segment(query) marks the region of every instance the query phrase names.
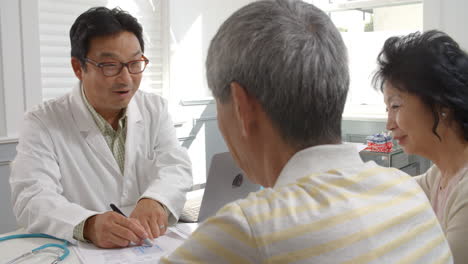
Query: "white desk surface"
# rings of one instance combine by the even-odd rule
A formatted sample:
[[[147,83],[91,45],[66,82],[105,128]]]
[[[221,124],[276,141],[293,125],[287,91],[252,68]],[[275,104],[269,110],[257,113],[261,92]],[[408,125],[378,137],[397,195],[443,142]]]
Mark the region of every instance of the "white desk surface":
[[[20,238],[0,242],[0,263],[5,263],[21,255],[45,244],[50,243],[55,243],[62,244],[63,242],[54,239],[40,238]],[[43,263],[51,263],[55,259],[56,255],[52,255],[47,253],[39,254],[30,258],[22,258],[20,263],[36,264]],[[81,264],[80,260],[75,253],[74,246],[70,244],[68,248],[70,250],[70,254],[62,261],[58,264]],[[175,228],[174,232],[178,230],[187,236],[198,227],[198,223],[182,223]],[[11,235],[20,234],[24,234],[26,233],[24,229],[20,229],[11,233],[0,234],[0,238]]]
[[[38,247],[48,243],[56,243],[61,244],[62,242],[53,239],[39,238],[23,238],[19,239],[14,239],[0,242],[0,263],[6,262]],[[69,247],[70,255],[58,264],[81,264],[81,262],[76,255],[71,245]],[[52,257],[45,257],[45,255],[39,258],[42,259],[42,262],[34,262],[36,256],[33,256],[28,262],[28,258],[21,260],[23,261],[18,263],[51,263],[53,259]],[[10,235],[21,234],[25,234],[25,232],[22,228],[18,230],[10,233],[1,234],[0,237],[4,237]]]

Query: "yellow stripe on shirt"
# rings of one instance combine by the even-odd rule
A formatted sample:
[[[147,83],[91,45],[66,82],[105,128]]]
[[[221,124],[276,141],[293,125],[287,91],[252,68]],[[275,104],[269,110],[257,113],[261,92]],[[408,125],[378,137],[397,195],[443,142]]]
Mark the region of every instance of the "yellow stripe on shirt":
[[[436,219],[430,219],[424,223],[417,226],[413,229],[408,232],[403,233],[397,238],[386,244],[374,249],[370,249],[369,248],[370,252],[352,259],[348,261],[342,263],[342,264],[361,263],[365,263],[379,258],[401,246],[406,243],[417,238],[417,236],[421,234],[431,228],[437,225]],[[443,241],[443,236],[442,239],[439,243]]]
[[[366,170],[350,177],[334,179],[328,182],[319,183],[310,181],[316,176],[323,175],[323,173],[318,173],[307,176],[302,178],[297,181],[303,183],[309,182],[314,185],[313,191],[314,193],[319,191],[323,192],[328,190],[331,188],[342,187],[342,188],[351,186],[351,185],[360,183],[363,180],[369,177],[378,175],[378,173],[388,173],[389,168],[376,167]],[[296,198],[303,194],[303,189],[292,192],[285,189],[286,188],[282,188],[274,192],[270,192],[266,189],[262,191],[257,192],[254,198],[259,200],[252,201],[252,199],[248,199],[242,200],[239,204],[239,206],[245,209],[249,207],[255,206],[259,206],[263,204],[267,204],[278,199],[284,199],[286,196],[290,198]],[[295,184],[291,184],[284,187],[289,187]],[[405,177],[409,178],[408,176]]]
[[[179,247],[175,252],[175,255],[179,255],[179,256],[186,261],[183,262],[188,263],[198,263],[203,264],[204,262],[193,254],[194,253],[190,252],[184,248],[183,247]],[[166,259],[162,259],[168,263],[171,263]]]
[[[358,209],[352,209],[341,214],[331,216],[328,218],[321,219],[316,222],[297,226],[257,238],[263,245],[271,244],[276,242],[293,238],[308,233],[314,232],[318,230],[331,227],[356,218],[364,216],[366,214],[372,213],[404,202],[412,198],[422,191],[417,187],[404,193],[397,198],[387,201],[375,204],[374,205]],[[428,208],[428,203],[424,205]]]
[[[408,175],[400,175],[400,177],[391,180],[385,183],[376,186],[368,190],[364,193],[354,193],[350,194],[340,193],[340,197],[332,197],[327,200],[325,205],[324,203],[318,204],[308,204],[295,207],[281,208],[276,208],[271,211],[249,216],[249,220],[250,224],[255,224],[271,220],[273,218],[277,218],[287,216],[291,214],[296,214],[308,211],[319,210],[323,209],[336,203],[350,198],[355,197],[365,198],[365,196],[375,195],[383,192],[395,186],[400,184],[408,179]],[[304,191],[301,192],[304,194]]]
[[[420,259],[422,256],[426,254],[432,250],[437,246],[441,244],[445,241],[445,236],[442,235],[428,242],[419,249],[415,251],[411,252],[411,254],[400,261],[397,263],[404,264],[416,263],[416,260]],[[433,221],[433,225],[431,226],[436,226],[438,222],[434,219]]]
[[[238,240],[239,241],[252,248],[256,248],[256,242],[250,239],[250,235],[246,233],[242,230],[240,230],[236,228],[231,224],[225,221],[224,222],[222,218],[210,218],[206,223],[207,225],[211,225],[215,226],[224,232],[229,236]]]
[[[453,259],[450,251],[446,251],[444,255],[441,256],[437,259],[433,261],[433,264],[446,264],[450,263],[451,264],[453,263]]]
[[[348,246],[361,240],[366,239],[370,235],[375,235],[383,232],[395,226],[397,226],[423,212],[427,212],[429,206],[427,203],[423,203],[405,214],[394,217],[382,223],[372,226],[367,227],[365,230],[367,235],[364,236],[360,230],[358,230],[354,233],[345,237],[327,242],[322,244],[299,250],[291,251],[285,254],[274,256],[264,261],[264,263],[289,263],[306,259],[323,254],[327,253],[334,250]]]
[[[210,250],[212,253],[217,255],[225,259],[227,264],[228,263],[236,264],[239,263],[250,263],[250,261],[231,251],[219,244],[216,240],[204,235],[200,232],[192,234],[192,240],[193,240],[199,244],[203,245],[206,249]]]

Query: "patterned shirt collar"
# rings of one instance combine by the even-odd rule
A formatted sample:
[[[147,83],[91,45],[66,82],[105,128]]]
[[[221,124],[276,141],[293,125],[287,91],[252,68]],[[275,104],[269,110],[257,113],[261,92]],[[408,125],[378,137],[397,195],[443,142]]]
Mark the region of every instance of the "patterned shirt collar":
[[[114,135],[118,132],[123,130],[126,126],[127,118],[127,108],[124,108],[123,111],[122,115],[119,119],[118,124],[118,128],[116,132],[111,125],[98,113],[96,111],[91,105],[87,99],[82,85],[80,85],[81,87],[81,94],[84,102],[87,108],[91,114],[98,128],[103,135]]]

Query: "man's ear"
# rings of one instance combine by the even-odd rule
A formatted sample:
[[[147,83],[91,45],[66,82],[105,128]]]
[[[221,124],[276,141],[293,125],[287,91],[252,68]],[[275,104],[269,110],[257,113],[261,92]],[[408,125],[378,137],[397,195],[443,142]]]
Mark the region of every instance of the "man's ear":
[[[71,60],[71,64],[76,77],[81,81],[82,81],[83,68],[82,67],[80,62],[76,57],[72,57]]]
[[[258,103],[255,97],[249,94],[246,89],[236,82],[232,82],[230,85],[234,115],[240,126],[242,135],[245,137],[251,135],[255,126],[255,121],[257,118],[256,114],[257,114],[256,110],[258,110]]]

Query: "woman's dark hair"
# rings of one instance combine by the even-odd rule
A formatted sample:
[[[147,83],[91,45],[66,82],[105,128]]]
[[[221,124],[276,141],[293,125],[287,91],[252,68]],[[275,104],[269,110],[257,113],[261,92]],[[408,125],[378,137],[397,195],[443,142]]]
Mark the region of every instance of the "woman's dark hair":
[[[399,37],[392,37],[387,40],[377,59],[378,68],[372,80],[375,89],[383,91],[385,82],[391,83],[395,88],[420,97],[424,103],[430,108],[434,117],[432,131],[440,140],[440,136],[435,132],[439,122],[439,113],[442,108],[449,108],[453,114],[452,119],[459,124],[463,131],[464,139],[468,141],[468,56],[453,39],[443,32],[434,30],[422,33],[418,32]]]
[[[143,53],[144,51],[144,41],[142,35],[142,27],[138,22],[136,18],[129,14],[129,13],[118,8],[109,9],[105,7],[94,7],[81,14],[75,21],[70,30],[71,54],[72,57],[76,57],[81,63],[84,68],[86,67],[85,58],[88,52],[90,40],[95,37],[111,35],[125,31],[133,33],[139,41]]]

